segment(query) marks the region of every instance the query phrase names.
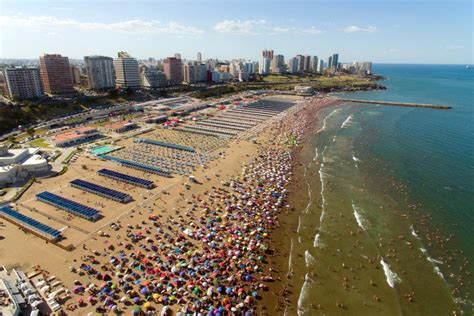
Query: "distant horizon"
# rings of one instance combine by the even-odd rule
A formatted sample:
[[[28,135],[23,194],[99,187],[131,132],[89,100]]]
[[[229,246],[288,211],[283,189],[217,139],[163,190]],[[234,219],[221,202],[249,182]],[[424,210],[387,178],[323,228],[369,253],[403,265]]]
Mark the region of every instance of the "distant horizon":
[[[382,2],[362,0],[317,1],[301,0],[288,1],[276,0],[270,5],[262,0],[232,0],[221,2],[214,0],[164,0],[158,1],[138,0],[131,3],[121,0],[83,1],[49,0],[39,1],[25,0],[1,0],[0,7],[1,48],[0,58],[34,59],[46,52],[56,52],[74,59],[81,59],[85,56],[94,54],[115,57],[117,51],[124,50],[139,59],[155,56],[173,56],[177,51],[191,61],[199,50],[205,59],[211,57],[226,60],[237,58],[257,60],[262,49],[271,49],[287,58],[299,54],[317,56],[325,60],[334,53],[339,53],[342,60],[355,61],[382,61],[386,63],[434,64],[473,64],[472,2],[468,0],[415,1],[391,0]]]

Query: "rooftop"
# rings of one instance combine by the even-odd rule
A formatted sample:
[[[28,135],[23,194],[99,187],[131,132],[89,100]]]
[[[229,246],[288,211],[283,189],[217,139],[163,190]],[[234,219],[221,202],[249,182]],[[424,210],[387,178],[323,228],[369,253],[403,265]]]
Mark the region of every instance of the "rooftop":
[[[83,127],[81,128],[80,128],[53,136],[51,139],[54,142],[58,142],[65,141],[77,138],[89,133],[97,131],[97,129],[95,128],[87,127]]]

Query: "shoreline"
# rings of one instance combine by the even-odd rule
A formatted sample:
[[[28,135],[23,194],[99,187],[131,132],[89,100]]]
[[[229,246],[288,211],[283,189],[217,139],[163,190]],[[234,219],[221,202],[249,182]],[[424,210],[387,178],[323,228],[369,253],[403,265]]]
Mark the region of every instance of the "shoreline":
[[[290,189],[289,199],[294,211],[282,220],[282,228],[277,229],[274,234],[275,238],[274,242],[274,246],[279,252],[279,257],[275,258],[276,268],[280,281],[271,288],[271,293],[266,295],[264,299],[265,310],[269,316],[273,313],[289,315],[299,313],[296,300],[304,300],[311,303],[306,312],[310,312],[309,308],[312,308],[311,313],[319,313],[324,314],[328,312],[336,312],[341,309],[348,309],[348,305],[354,313],[354,306],[357,306],[357,299],[350,296],[357,295],[344,292],[354,290],[354,284],[337,295],[339,288],[342,281],[329,277],[338,269],[337,263],[319,262],[326,256],[335,255],[333,250],[345,244],[354,247],[360,243],[358,239],[354,245],[354,236],[362,236],[355,239],[364,238],[361,234],[369,236],[367,243],[368,247],[376,243],[376,237],[370,237],[372,233],[364,231],[374,229],[375,222],[373,218],[369,217],[372,222],[366,222],[365,213],[363,218],[359,209],[361,205],[354,206],[354,201],[352,205],[351,213],[339,213],[339,216],[335,215],[327,214],[331,221],[346,222],[345,227],[357,226],[350,231],[350,236],[346,235],[346,228],[331,223],[332,231],[325,231],[326,237],[333,237],[340,241],[339,243],[331,241],[328,245],[324,245],[322,250],[318,245],[319,250],[312,254],[300,246],[298,246],[298,238],[303,238],[304,243],[308,243],[308,236],[296,237],[300,230],[301,222],[301,217],[308,206],[306,202],[308,199],[306,185],[303,180],[306,175],[306,163],[311,164],[311,159],[315,160],[325,155],[322,152],[318,153],[318,148],[316,148],[316,153],[310,137],[306,137],[298,156],[297,168],[294,172],[300,181],[291,185]],[[362,274],[355,275],[353,281],[358,286],[356,291],[360,297],[360,290],[364,290],[359,286],[364,286],[368,289],[375,289],[379,287],[377,284],[388,283],[388,285],[380,285],[387,293],[392,289],[392,299],[395,298],[395,302],[389,303],[393,308],[384,309],[384,312],[396,314],[396,309],[399,312],[418,312],[430,310],[429,304],[425,301],[431,297],[439,299],[439,302],[446,302],[445,309],[454,315],[459,312],[459,306],[455,306],[454,302],[452,301],[453,297],[443,290],[438,296],[433,293],[425,293],[419,285],[413,278],[409,278],[402,269],[394,250],[385,246],[376,246],[376,248],[381,247],[380,252],[369,255],[369,266],[373,266],[376,270],[371,272],[367,271]],[[445,287],[449,288],[448,284],[441,282],[437,273],[433,273],[433,267],[431,263],[426,261],[423,254],[419,255],[415,265],[423,268],[419,273],[428,277],[425,284],[433,284],[434,287],[441,289]],[[377,300],[388,303],[389,297],[381,293],[377,293],[377,299],[375,303],[371,302],[372,294],[363,296],[368,302],[368,304],[377,310],[381,313],[380,305],[377,304]],[[303,229],[305,226],[315,233],[314,240],[315,244],[320,242],[319,233],[320,229],[317,228],[317,222],[313,223],[304,220],[305,216],[303,216]],[[312,301],[301,297],[304,288],[309,286],[313,288],[315,283],[319,295],[314,296]],[[402,226],[398,227],[393,227],[394,231],[388,245],[398,239],[405,239],[404,234],[406,234]],[[414,256],[411,244],[417,244],[410,240],[410,242],[406,241],[408,248],[399,254],[406,258],[406,256]],[[290,270],[299,271],[297,275],[288,274],[286,269],[290,266],[288,259],[289,255],[293,260],[300,262],[299,267],[296,261],[292,266]],[[313,132],[323,129],[323,117],[320,117],[312,129]],[[320,269],[313,273],[305,273],[305,267],[317,265]],[[310,202],[313,201],[316,212],[321,211],[321,207],[316,205],[317,197],[314,201],[310,193],[309,198]],[[335,299],[339,298],[341,300],[336,302],[336,306],[334,306],[334,300],[328,307],[329,296],[334,295]],[[360,284],[359,278],[366,279],[370,277],[370,286]],[[404,213],[399,210],[391,217],[398,218],[403,218]],[[350,116],[338,123],[342,129],[350,118]],[[328,194],[331,195],[335,185],[328,182],[329,186]],[[411,291],[416,290],[417,296],[415,301],[412,293],[408,292],[411,287]],[[396,285],[399,277],[402,279],[401,283]],[[353,156],[352,159],[357,163],[358,159]],[[347,219],[352,221],[352,224],[347,224]],[[323,238],[323,243],[329,240]],[[352,268],[347,273],[352,274]],[[280,299],[285,294],[285,300]],[[421,305],[415,302],[424,302]],[[334,230],[337,227],[342,230]],[[408,273],[409,267],[405,267]],[[342,212],[341,209],[336,212]],[[325,266],[329,269],[327,272]],[[384,281],[381,281],[383,275]],[[326,296],[323,299],[321,295]],[[383,221],[381,224],[386,225]],[[295,247],[295,251],[291,251]],[[325,280],[324,284],[321,280]],[[367,309],[364,313],[368,313]]]
[[[74,289],[73,298],[65,303],[65,308],[76,315],[85,315],[92,310],[98,312],[112,308],[129,313],[134,304],[143,309],[160,310],[163,306],[173,306],[172,310],[203,311],[214,299],[220,302],[215,308],[239,312],[254,311],[260,307],[255,297],[262,293],[272,277],[272,265],[264,263],[272,258],[267,253],[265,245],[279,219],[279,208],[285,208],[286,184],[290,178],[293,153],[288,140],[299,142],[307,125],[300,117],[312,112],[307,103],[294,106],[268,124],[263,124],[264,131],[258,131],[256,143],[240,139],[231,140],[223,151],[222,157],[197,170],[194,174],[197,180],[207,180],[196,184],[181,184],[181,176],[170,179],[157,178],[157,187],[145,195],[135,188],[122,184],[116,187],[130,193],[135,201],[131,206],[115,207],[112,202],[105,202],[99,197],[87,195],[67,186],[59,187],[58,191],[107,212],[115,211],[114,227],[108,225],[112,222],[84,225],[84,230],[93,231],[100,224],[100,231],[84,237],[73,228],[83,221],[70,217],[71,224],[67,228],[70,237],[79,241],[75,250],[68,252],[22,231],[10,223],[5,223],[3,230],[6,237],[0,250],[5,266],[31,269],[31,257],[35,257],[35,270],[40,267],[46,271],[53,271],[58,279],[63,281],[67,288]],[[61,178],[63,182],[79,176],[105,184],[107,180],[98,178],[93,172],[110,163],[82,155],[70,167],[70,171]],[[16,204],[21,210],[37,203],[34,198],[37,192],[56,186],[58,179],[48,178],[36,183]],[[127,275],[133,274],[141,280],[148,275],[148,268],[158,269],[168,287],[162,288],[154,281],[147,286],[130,284]],[[141,294],[120,298],[127,291],[141,292],[147,290],[158,295],[147,302]],[[315,106],[339,103],[327,98],[309,98],[302,102],[313,101]],[[112,297],[106,299],[97,280],[99,276]],[[198,307],[191,302],[201,295],[208,296]],[[200,276],[179,262],[183,261],[198,269]],[[161,260],[152,261],[149,256],[155,251]],[[41,209],[51,212],[57,212],[54,208],[41,205]],[[16,240],[24,242],[24,248],[15,247]],[[239,265],[246,265],[245,273],[239,272]],[[181,287],[186,290],[174,293],[172,289]],[[139,171],[131,174],[144,177]],[[207,262],[200,259],[207,253]],[[130,144],[131,140],[123,140],[123,144]],[[262,179],[257,178],[259,174],[265,175]],[[111,299],[115,305],[110,307]],[[115,169],[122,169],[114,164]],[[220,290],[226,288],[225,294]]]
[[[294,241],[293,236],[301,224],[299,220],[299,214],[295,213],[300,209],[303,208],[305,203],[296,192],[300,190],[304,190],[304,185],[296,181],[292,181],[288,187],[289,193],[288,203],[291,205],[291,211],[286,210],[282,217],[280,226],[273,232],[272,245],[276,253],[280,254],[280,258],[276,258],[280,262],[275,262],[272,268],[278,276],[276,282],[270,286],[270,290],[263,295],[261,315],[273,315],[276,313],[280,315],[286,314],[290,304],[288,295],[300,289],[293,288],[288,282],[292,277],[294,273],[292,267],[292,250]],[[302,138],[299,146],[294,153],[295,159],[294,166],[292,170],[293,174],[302,173],[305,168],[301,155],[304,147],[309,145],[311,134],[323,128],[324,121],[320,114],[331,107],[341,105],[343,102],[336,100],[337,102],[325,106],[318,109],[314,114],[311,128],[307,130]],[[284,270],[285,265],[289,270]]]

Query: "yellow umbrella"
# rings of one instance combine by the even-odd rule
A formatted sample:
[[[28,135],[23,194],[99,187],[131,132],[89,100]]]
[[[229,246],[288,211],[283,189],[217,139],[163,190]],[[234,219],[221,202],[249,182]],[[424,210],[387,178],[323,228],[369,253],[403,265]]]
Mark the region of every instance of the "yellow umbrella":
[[[150,302],[146,302],[143,306],[143,308],[147,309],[151,308],[151,303]]]

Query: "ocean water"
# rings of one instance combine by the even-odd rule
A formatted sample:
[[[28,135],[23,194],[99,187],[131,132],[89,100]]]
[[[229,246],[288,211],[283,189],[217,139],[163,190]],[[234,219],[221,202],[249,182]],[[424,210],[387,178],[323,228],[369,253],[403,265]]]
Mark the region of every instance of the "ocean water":
[[[374,73],[385,76],[386,91],[352,93],[344,96],[356,99],[402,101],[451,105],[454,109],[444,110],[398,107],[358,103],[348,104],[328,109],[323,113],[324,121],[302,150],[301,182],[297,200],[298,223],[296,233],[292,236],[288,267],[288,284],[292,289],[291,303],[286,309],[287,315],[338,314],[343,309],[353,314],[376,315],[418,314],[422,315],[449,314],[456,309],[472,314],[473,272],[474,240],[474,70],[454,65],[374,65]]]

